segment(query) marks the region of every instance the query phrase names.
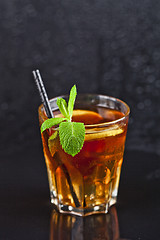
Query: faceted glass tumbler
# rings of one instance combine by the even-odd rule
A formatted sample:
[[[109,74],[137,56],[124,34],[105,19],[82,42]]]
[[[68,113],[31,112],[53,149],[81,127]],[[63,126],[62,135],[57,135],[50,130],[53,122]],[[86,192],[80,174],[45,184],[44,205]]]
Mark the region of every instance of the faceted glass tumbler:
[[[56,207],[59,212],[74,214],[82,216],[98,213],[104,213],[108,212],[108,208],[116,202],[117,198],[121,169],[122,164],[128,123],[129,114],[130,110],[127,104],[120,100],[112,97],[92,94],[83,94],[77,96],[72,120],[86,122],[85,127],[85,139],[83,147],[79,153],[73,157],[63,151],[59,139],[50,142],[50,150],[48,146],[48,138],[59,128],[52,128],[44,131],[41,135],[42,139],[44,155],[47,168],[49,182],[51,201]],[[61,117],[61,114],[56,103],[57,98],[50,99],[51,108],[55,117]],[[39,106],[39,118],[40,126],[47,118],[43,105]],[[68,101],[68,96],[59,96],[62,97]]]

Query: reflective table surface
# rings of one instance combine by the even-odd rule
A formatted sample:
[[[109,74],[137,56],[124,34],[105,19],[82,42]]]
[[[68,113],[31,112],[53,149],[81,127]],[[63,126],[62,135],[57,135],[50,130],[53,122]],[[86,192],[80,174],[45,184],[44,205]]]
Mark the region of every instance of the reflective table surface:
[[[50,202],[47,175],[42,152],[39,148],[33,150],[28,148],[27,151],[21,150],[17,150],[17,152],[10,152],[6,155],[1,154],[0,173],[0,240],[38,239],[57,240],[154,240],[160,240],[160,158],[157,154],[138,151],[126,151],[125,153],[121,176],[118,200],[117,204],[112,207],[108,214],[94,215],[83,218],[69,215],[64,215],[57,213]]]

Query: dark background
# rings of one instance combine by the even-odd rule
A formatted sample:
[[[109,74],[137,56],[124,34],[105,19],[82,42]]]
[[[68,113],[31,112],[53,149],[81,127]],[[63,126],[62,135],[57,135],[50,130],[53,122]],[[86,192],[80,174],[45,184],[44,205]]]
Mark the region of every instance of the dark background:
[[[38,124],[37,109],[40,103],[40,99],[31,73],[33,69],[40,69],[48,94],[50,98],[62,94],[68,93],[71,87],[76,83],[79,93],[94,93],[105,94],[120,98],[129,104],[131,111],[126,147],[125,162],[123,166],[118,211],[121,236],[130,239],[153,239],[158,240],[160,232],[157,226],[160,215],[160,166],[159,162],[160,148],[160,128],[159,124],[160,118],[160,23],[160,1],[156,0],[104,0],[61,0],[44,1],[30,0],[23,1],[17,0],[0,0],[0,113],[0,212],[0,239],[18,239],[19,235],[25,239],[27,232],[29,239],[40,239],[38,234],[42,234],[42,239],[47,239],[46,231],[49,237],[48,224],[50,217],[49,193],[45,165],[42,152],[41,142]]]

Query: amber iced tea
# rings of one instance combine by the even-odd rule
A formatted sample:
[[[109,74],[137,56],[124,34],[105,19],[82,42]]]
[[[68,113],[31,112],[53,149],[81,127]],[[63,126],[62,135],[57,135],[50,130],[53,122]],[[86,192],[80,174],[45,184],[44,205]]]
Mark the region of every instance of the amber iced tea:
[[[50,149],[48,147],[48,137],[56,130],[53,128],[45,131],[42,135],[43,149],[46,162],[50,187],[51,198],[51,202],[55,204],[60,212],[69,212],[81,215],[85,215],[98,212],[107,212],[109,206],[116,202],[117,195],[124,150],[125,141],[128,122],[128,118],[129,110],[128,106],[119,100],[109,97],[94,95],[85,95],[81,96],[77,100],[76,108],[73,113],[72,121],[84,123],[86,132],[85,135],[85,141],[80,153],[73,157],[64,152],[58,140],[54,141]],[[42,106],[40,106],[39,112],[40,126],[45,119],[47,119]],[[59,117],[60,113],[55,104],[56,100],[51,100],[51,104],[55,117]],[[74,196],[76,196],[76,202]]]

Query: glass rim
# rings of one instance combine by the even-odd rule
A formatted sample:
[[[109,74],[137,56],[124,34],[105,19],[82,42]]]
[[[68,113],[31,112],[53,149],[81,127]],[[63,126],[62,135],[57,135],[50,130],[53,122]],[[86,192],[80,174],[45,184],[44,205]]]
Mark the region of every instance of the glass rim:
[[[117,98],[105,95],[97,94],[90,94],[84,93],[86,94],[81,93],[83,94],[78,94],[76,99],[78,99],[78,97],[88,96],[95,97],[101,97],[112,101],[121,103],[126,108],[126,112],[123,117],[121,117],[115,120],[102,123],[96,124],[87,124],[86,123],[85,128],[94,128],[98,127],[96,128],[106,127],[112,125],[113,125],[120,122],[124,120],[128,117],[130,113],[130,109],[128,105],[123,101]],[[49,99],[49,102],[55,101],[59,98],[67,98],[70,96],[68,95],[60,95],[60,96]],[[44,108],[43,104],[42,103],[39,107],[39,109]],[[47,117],[46,115],[45,117]],[[58,106],[57,107],[58,109]]]

